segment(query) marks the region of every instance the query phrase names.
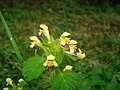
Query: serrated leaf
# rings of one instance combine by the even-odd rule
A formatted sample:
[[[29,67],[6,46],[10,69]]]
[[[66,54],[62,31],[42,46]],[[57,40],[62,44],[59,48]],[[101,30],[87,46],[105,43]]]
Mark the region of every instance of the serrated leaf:
[[[23,68],[22,73],[26,80],[29,81],[40,76],[45,69],[45,67],[43,65],[44,62],[42,57],[38,56],[33,56],[35,57],[30,57],[25,63],[23,66]]]
[[[63,72],[54,77],[52,81],[52,90],[77,90],[78,82],[78,75],[75,73],[71,71],[63,71]]]

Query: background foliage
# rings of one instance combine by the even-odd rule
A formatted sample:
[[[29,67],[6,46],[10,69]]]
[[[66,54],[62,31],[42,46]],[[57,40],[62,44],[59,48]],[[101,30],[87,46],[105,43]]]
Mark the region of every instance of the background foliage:
[[[120,88],[120,38],[120,24],[119,26],[120,20],[120,9],[119,0],[75,0],[48,0],[44,1],[42,0],[38,1],[38,0],[34,1],[34,5],[32,0],[31,1],[23,0],[25,1],[18,0],[14,1],[10,0],[1,0],[0,3],[0,7],[3,14],[9,26],[14,38],[22,55],[24,61],[26,61],[29,57],[34,55],[33,50],[29,48],[30,43],[29,38],[29,36],[36,34],[38,30],[39,24],[43,23],[49,26],[50,30],[50,33],[56,37],[60,36],[61,32],[68,31],[72,34],[72,38],[77,40],[79,43],[78,47],[81,47],[82,51],[86,53],[86,57],[83,61],[79,61],[77,64],[72,62],[65,62],[68,64],[72,64],[74,67],[74,71],[78,73],[79,75],[79,90],[119,90]],[[18,79],[22,77],[21,72],[17,69],[16,65],[18,64],[18,59],[9,40],[4,28],[2,24],[2,22],[0,22],[0,76],[0,89],[1,89],[6,86],[5,85],[5,80],[7,77],[11,77],[16,83]],[[36,79],[31,82],[28,83],[26,87],[29,87],[33,89],[31,90],[41,89],[42,81],[40,82],[41,76],[40,78]],[[45,83],[49,85],[49,82]]]

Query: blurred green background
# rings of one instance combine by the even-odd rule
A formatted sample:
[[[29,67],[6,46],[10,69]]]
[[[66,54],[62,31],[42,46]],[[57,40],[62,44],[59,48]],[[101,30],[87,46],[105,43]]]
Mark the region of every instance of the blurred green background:
[[[19,0],[0,0],[0,8],[3,15],[11,31],[23,58],[25,60],[29,57],[34,55],[34,51],[29,47],[30,43],[29,38],[32,35],[37,35],[38,30],[40,24],[44,24],[48,25],[50,30],[50,34],[55,36],[57,38],[65,31],[67,31],[71,33],[71,37],[79,42],[78,47],[80,47],[82,51],[86,53],[86,58],[82,61],[80,61],[76,64],[74,65],[76,73],[83,73],[83,76],[89,75],[94,76],[91,80],[95,82],[91,82],[90,80],[84,79],[83,82],[87,82],[86,86],[82,85],[80,86],[83,87],[89,87],[86,89],[79,89],[82,90],[120,90],[120,0],[23,0],[25,1]],[[21,72],[15,67],[18,63],[18,59],[13,48],[1,21],[0,22],[0,90],[4,87],[5,87],[5,78],[10,77],[17,81],[18,79],[22,77]],[[89,83],[94,83],[92,84],[87,84]],[[36,82],[32,83],[36,84]]]

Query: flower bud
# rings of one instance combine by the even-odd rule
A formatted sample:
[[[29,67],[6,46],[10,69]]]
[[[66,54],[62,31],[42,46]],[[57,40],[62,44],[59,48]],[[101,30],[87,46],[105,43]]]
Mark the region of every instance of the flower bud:
[[[12,84],[13,80],[11,78],[7,78],[6,80],[7,84],[8,86],[8,84],[12,86],[14,85]]]

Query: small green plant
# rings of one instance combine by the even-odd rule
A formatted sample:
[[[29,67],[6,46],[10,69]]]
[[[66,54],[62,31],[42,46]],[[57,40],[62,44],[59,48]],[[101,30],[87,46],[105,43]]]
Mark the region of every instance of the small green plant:
[[[65,66],[66,62],[70,62],[70,58],[71,59],[74,61],[78,61],[76,60],[82,59],[85,57],[85,53],[81,53],[83,52],[78,48],[77,47],[77,41],[73,40],[69,38],[70,34],[71,33],[65,32],[61,35],[59,39],[54,39],[54,37],[49,34],[49,32],[48,28],[45,24],[41,24],[39,30],[38,36],[32,36],[30,37],[31,43],[30,47],[35,51],[35,56],[31,57],[24,63],[22,73],[26,81],[30,81],[36,78],[41,77],[41,81],[44,81],[39,84],[41,84],[43,89],[51,90],[49,89],[56,90],[77,90],[78,82],[78,77],[77,73],[73,72],[72,68],[74,67],[71,65],[66,64]],[[41,52],[41,53],[39,52],[40,50]]]
[[[6,80],[7,84],[6,83],[7,87],[2,89],[5,90],[23,90],[23,86],[27,83],[22,79],[19,79],[18,82],[18,84],[15,84],[13,80],[11,78],[7,78]]]

